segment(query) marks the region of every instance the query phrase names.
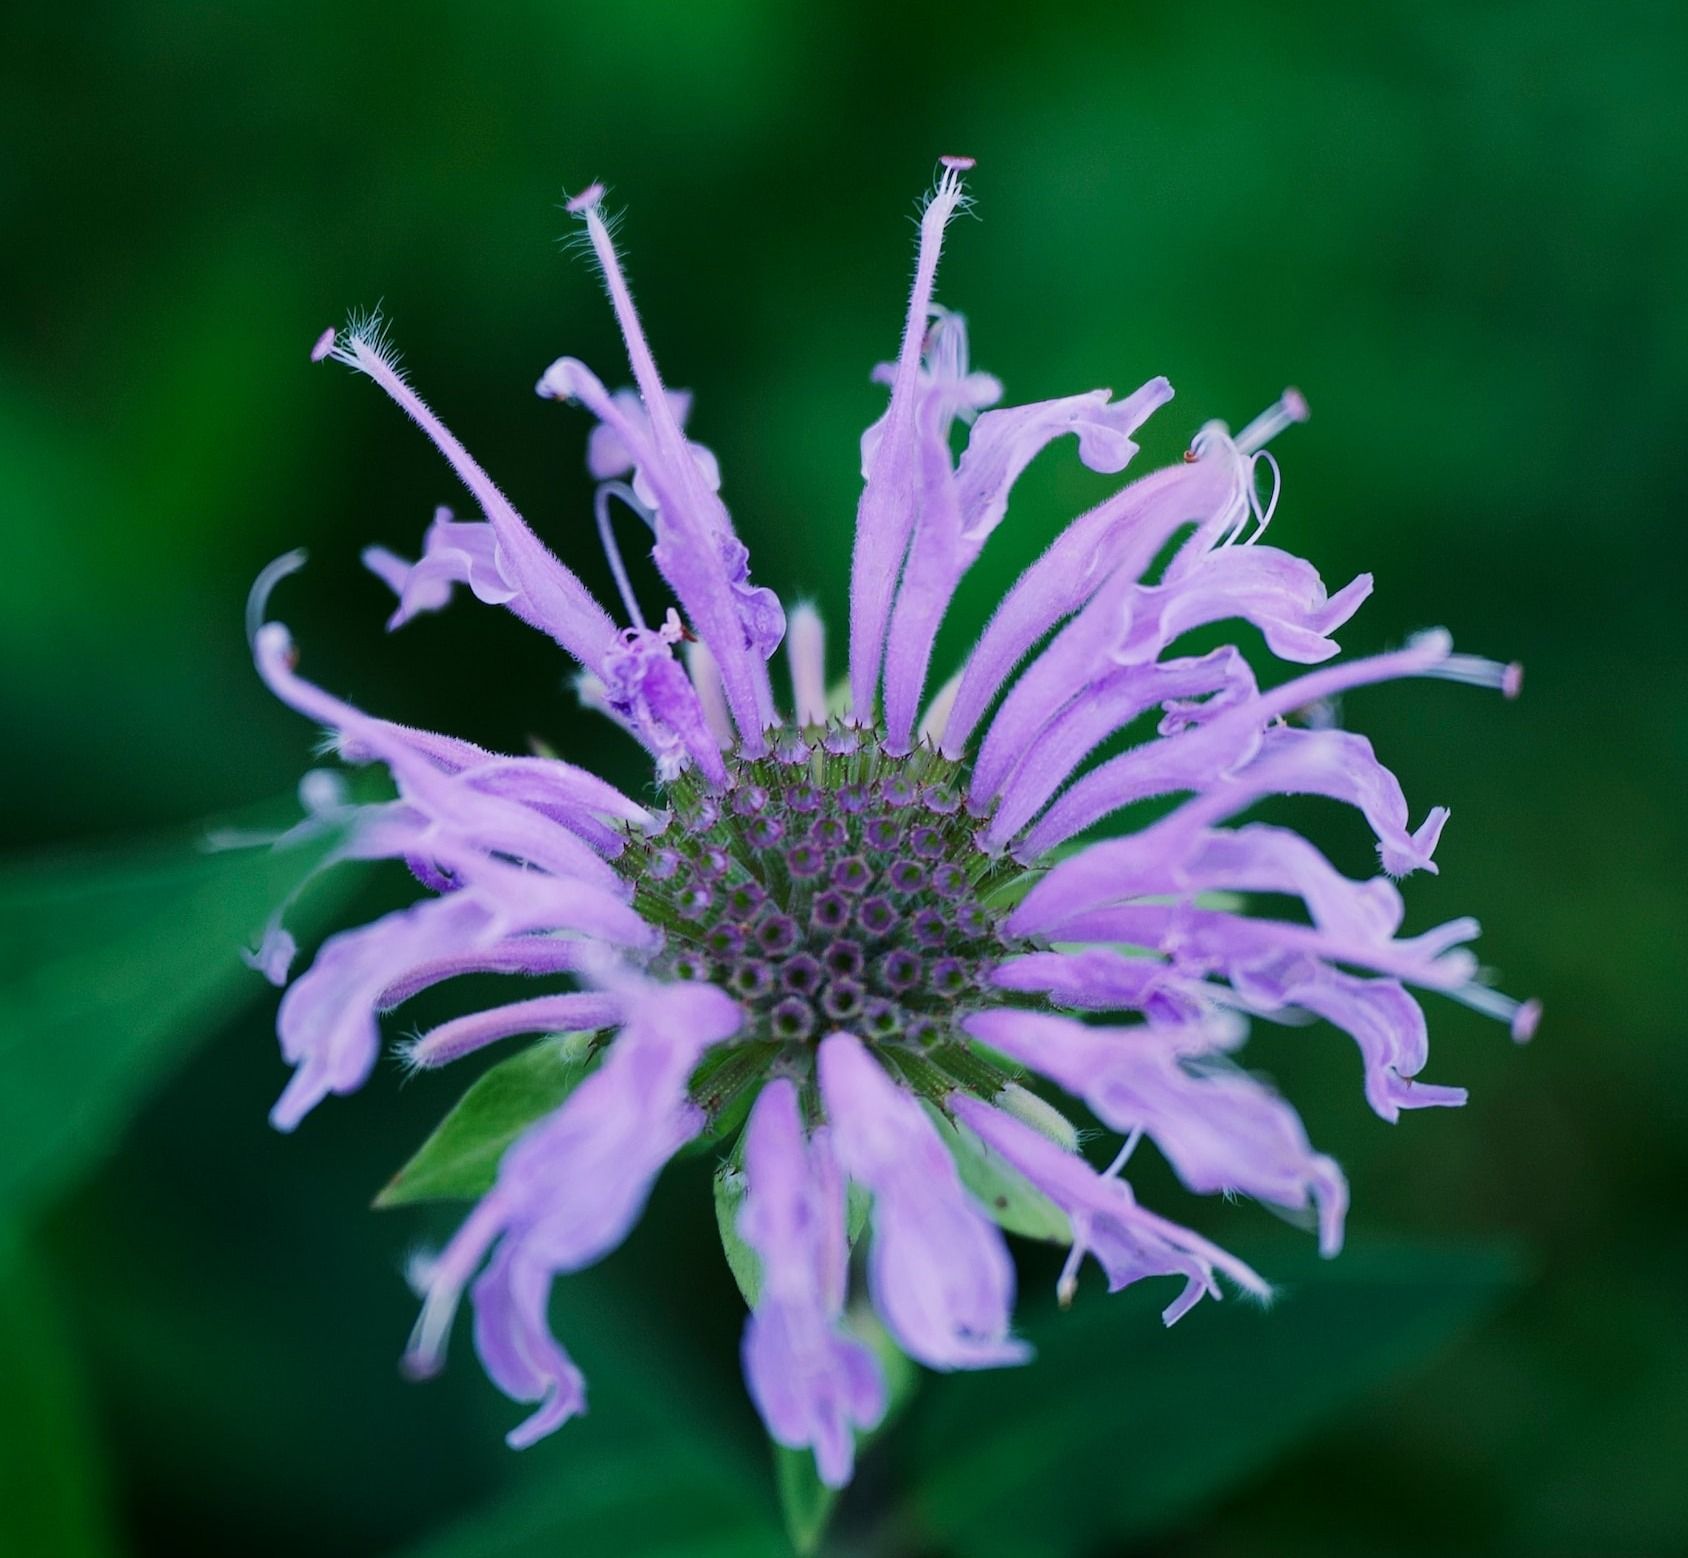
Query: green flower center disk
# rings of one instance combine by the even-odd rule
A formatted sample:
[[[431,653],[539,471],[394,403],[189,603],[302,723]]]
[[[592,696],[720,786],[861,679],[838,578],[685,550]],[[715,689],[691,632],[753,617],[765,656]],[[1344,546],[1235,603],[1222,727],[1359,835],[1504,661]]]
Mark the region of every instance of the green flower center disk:
[[[773,1068],[807,1079],[814,1044],[834,1030],[856,1033],[925,1095],[940,1099],[959,1087],[993,1097],[1010,1078],[975,1052],[958,1026],[964,1015],[1008,1001],[985,977],[1004,956],[1033,949],[1002,934],[1003,891],[1025,874],[1011,859],[986,855],[974,841],[979,822],[963,805],[965,767],[924,746],[905,756],[889,755],[873,732],[832,725],[786,735],[771,757],[727,756],[731,788],[715,791],[689,771],[664,790],[671,820],[661,835],[634,835],[624,864],[635,882],[635,907],[668,935],[651,971],[660,979],[713,981],[739,999],[747,1020],[734,1044],[707,1058],[693,1081],[693,1095],[714,1119]]]

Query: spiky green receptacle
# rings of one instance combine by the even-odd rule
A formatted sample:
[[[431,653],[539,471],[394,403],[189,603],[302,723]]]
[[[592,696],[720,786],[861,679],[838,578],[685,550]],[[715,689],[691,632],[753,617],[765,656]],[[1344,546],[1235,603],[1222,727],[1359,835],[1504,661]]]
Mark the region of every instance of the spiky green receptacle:
[[[985,976],[1006,954],[1032,949],[1003,936],[998,899],[1025,873],[1012,860],[986,855],[974,839],[980,822],[963,806],[965,767],[924,746],[902,756],[889,754],[877,733],[834,724],[787,734],[771,756],[726,758],[732,785],[717,791],[688,771],[662,795],[671,820],[659,834],[633,836],[624,865],[635,884],[635,907],[668,937],[651,971],[663,978],[712,980],[735,995],[748,1015],[738,1040],[708,1060],[694,1081],[693,1094],[713,1119],[732,1109],[739,1096],[774,1069],[807,1079],[814,1044],[827,1033],[846,1028],[872,1045],[922,1093],[937,1100],[960,1086],[992,1098],[1010,1078],[975,1051],[957,1027],[961,1016],[1004,999]]]

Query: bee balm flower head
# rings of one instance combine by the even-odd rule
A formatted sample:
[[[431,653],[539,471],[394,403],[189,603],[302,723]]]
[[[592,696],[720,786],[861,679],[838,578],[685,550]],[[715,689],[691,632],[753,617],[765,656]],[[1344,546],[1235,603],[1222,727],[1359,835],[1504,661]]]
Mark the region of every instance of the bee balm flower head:
[[[278,1029],[293,1075],[272,1116],[287,1131],[326,1096],[358,1089],[379,1057],[382,1017],[427,988],[470,972],[524,978],[526,990],[416,1036],[405,1058],[427,1068],[530,1034],[587,1033],[594,1061],[581,1083],[506,1150],[494,1185],[430,1267],[408,1368],[434,1371],[465,1292],[486,1372],[532,1414],[509,1438],[524,1446],[585,1409],[585,1383],[546,1321],[550,1284],[617,1246],[676,1149],[715,1131],[739,1196],[732,1226],[756,1268],[743,1359],[751,1395],[776,1441],[813,1450],[822,1480],[839,1486],[886,1402],[878,1364],[849,1319],[849,1184],[871,1195],[865,1287],[893,1341],[932,1369],[995,1367],[1028,1357],[1013,1331],[1014,1270],[992,1211],[967,1192],[951,1150],[984,1152],[1053,1201],[1072,1232],[1063,1300],[1092,1255],[1113,1287],[1170,1276],[1169,1324],[1226,1283],[1260,1296],[1263,1279],[1197,1234],[1138,1205],[1123,1170],[1146,1139],[1194,1192],[1247,1195],[1308,1217],[1327,1256],[1339,1251],[1349,1193],[1339,1167],[1313,1148],[1291,1104],[1233,1062],[1248,1022],[1322,1017],[1355,1040],[1376,1114],[1464,1102],[1462,1090],[1428,1082],[1423,990],[1466,1002],[1529,1037],[1539,1013],[1478,981],[1469,919],[1404,937],[1398,876],[1430,870],[1446,810],[1413,817],[1399,784],[1362,736],[1295,716],[1364,683],[1423,676],[1517,693],[1517,668],[1458,654],[1440,630],[1373,658],[1341,660],[1335,636],[1371,590],[1369,575],[1329,592],[1311,563],[1265,542],[1280,483],[1268,442],[1308,415],[1292,390],[1237,434],[1210,421],[1175,466],[1137,477],[1061,531],[1001,600],[952,678],[933,690],[934,643],[961,580],[1006,516],[1015,479],[1046,446],[1065,439],[1092,471],[1125,471],[1141,424],[1173,396],[1166,380],[1004,407],[998,381],[971,368],[965,322],[934,300],[941,247],[972,163],[946,157],[921,219],[915,277],[883,415],[864,433],[842,702],[832,704],[824,624],[754,580],[711,454],[686,434],[690,398],[662,383],[594,185],[571,201],[624,337],[635,389],[614,391],[568,356],[543,370],[537,392],[589,415],[597,526],[621,596],[608,610],[546,545],[408,382],[378,314],[323,333],[311,351],[369,378],[420,428],[467,491],[475,518],[438,511],[415,562],[372,548],[365,560],[397,597],[391,627],[445,606],[460,587],[552,638],[577,667],[583,698],[650,754],[656,799],[635,799],[560,758],[506,755],[366,714],[305,678],[292,637],[266,610],[287,558],[255,589],[249,630],[259,672],[278,696],[328,731],[342,760],[386,769],[394,798],[356,809],[320,774],[306,793],[314,814],[346,826],[341,854],[404,860],[425,891],[410,907],[331,938],[281,998]],[[1377,838],[1381,874],[1353,881],[1295,831],[1239,818],[1278,793],[1315,793],[1356,808]],[[1105,1172],[1031,1082],[1066,1090],[1126,1143]],[[1236,648],[1185,653],[1188,631],[1231,619],[1253,625],[1282,669],[1263,678]],[[667,598],[636,600],[618,551],[616,521],[647,540]],[[1177,802],[1136,833],[1079,842],[1134,801]],[[253,962],[284,984],[294,947],[278,916]],[[1246,911],[1252,893],[1300,901],[1290,919]]]

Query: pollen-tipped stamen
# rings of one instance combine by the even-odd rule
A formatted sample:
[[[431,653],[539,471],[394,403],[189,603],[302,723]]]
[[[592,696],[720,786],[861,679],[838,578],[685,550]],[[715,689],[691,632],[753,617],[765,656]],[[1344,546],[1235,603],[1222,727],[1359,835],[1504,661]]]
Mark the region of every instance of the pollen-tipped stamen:
[[[615,540],[609,506],[612,499],[618,499],[649,525],[651,520],[629,485],[619,481],[607,481],[599,484],[594,496],[594,513],[601,545],[623,604],[633,627],[643,630],[648,626],[634,594],[622,556]]]
[[[1526,1043],[1534,1036],[1542,1014],[1542,1003],[1536,999],[1518,1000],[1483,984],[1468,982],[1443,991],[1448,996],[1469,1008],[1506,1024],[1513,1041]]]
[[[1274,438],[1289,427],[1307,421],[1310,413],[1307,403],[1299,391],[1292,387],[1286,389],[1277,401],[1260,413],[1236,435],[1234,442],[1239,453],[1249,455],[1261,450]]]

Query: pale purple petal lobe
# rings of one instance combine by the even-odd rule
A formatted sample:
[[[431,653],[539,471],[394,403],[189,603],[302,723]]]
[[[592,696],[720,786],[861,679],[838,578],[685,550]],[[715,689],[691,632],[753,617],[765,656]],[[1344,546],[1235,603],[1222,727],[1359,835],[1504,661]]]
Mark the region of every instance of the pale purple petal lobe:
[[[818,1071],[838,1159],[845,1172],[874,1193],[870,1279],[876,1310],[907,1354],[935,1369],[989,1367],[1024,1362],[1030,1348],[1008,1335],[1014,1291],[1013,1268],[999,1232],[968,1198],[945,1146],[913,1095],[898,1086],[858,1039],[836,1032],[821,1042]]]
[[[847,1264],[844,1182],[824,1128],[805,1138],[794,1084],[781,1078],[765,1086],[751,1115],[744,1146],[745,1193],[738,1230],[761,1260],[761,1290],[744,1335],[743,1360],[748,1387],[772,1438],[789,1448],[813,1448],[821,1481],[836,1488],[848,1481],[853,1467],[855,1434],[876,1426],[885,1411],[885,1387],[870,1349],[841,1328]]]

